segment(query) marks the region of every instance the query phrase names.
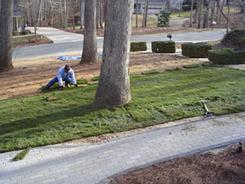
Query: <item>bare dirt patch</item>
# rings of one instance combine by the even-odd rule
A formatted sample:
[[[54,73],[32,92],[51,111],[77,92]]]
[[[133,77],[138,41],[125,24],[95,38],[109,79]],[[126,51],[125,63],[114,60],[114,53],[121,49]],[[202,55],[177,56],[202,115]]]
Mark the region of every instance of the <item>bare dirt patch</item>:
[[[7,72],[0,73],[0,80],[1,84],[0,93],[0,99],[5,99],[10,97],[17,96],[28,95],[40,92],[40,88],[48,82],[56,73],[58,67],[63,66],[65,63],[52,58],[45,59],[39,59],[24,61],[15,61],[14,65],[15,69]],[[140,73],[149,70],[160,70],[162,71],[171,69],[180,68],[185,65],[201,63],[204,62],[197,59],[192,59],[186,58],[179,56],[163,54],[145,53],[131,53],[130,73]],[[70,64],[75,71],[78,79],[83,78],[89,80],[93,77],[99,75],[100,63],[92,64],[79,64],[79,61],[69,61]]]
[[[132,35],[138,35],[151,34],[166,33],[189,32],[193,31],[197,32],[206,31],[210,29],[200,29],[184,27],[150,27],[150,26],[146,28],[138,27],[140,28],[133,28],[132,31]],[[62,29],[65,31],[74,33],[83,34],[84,34],[84,30],[80,29]],[[97,36],[104,36],[104,30],[102,29],[97,29]]]
[[[217,153],[208,153],[196,155],[189,157],[181,158],[171,161],[155,164],[149,167],[135,171],[130,172],[116,177],[111,180],[110,184],[175,184],[244,184],[245,178],[245,152],[241,153],[237,153],[237,147],[235,145]]]

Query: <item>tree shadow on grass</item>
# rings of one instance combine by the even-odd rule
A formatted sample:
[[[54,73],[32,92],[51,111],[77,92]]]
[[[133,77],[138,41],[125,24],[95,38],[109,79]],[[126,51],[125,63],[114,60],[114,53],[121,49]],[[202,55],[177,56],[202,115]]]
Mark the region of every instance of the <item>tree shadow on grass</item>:
[[[63,120],[76,117],[83,116],[87,114],[101,110],[103,108],[98,108],[96,107],[92,104],[88,104],[86,105],[81,106],[74,108],[72,108],[68,110],[64,110],[59,112],[54,113],[41,116],[38,116],[34,118],[28,118],[15,121],[5,124],[1,125],[0,128],[0,135],[7,134],[16,131],[25,130],[23,129],[28,129],[36,127],[40,125],[47,124],[51,122]]]

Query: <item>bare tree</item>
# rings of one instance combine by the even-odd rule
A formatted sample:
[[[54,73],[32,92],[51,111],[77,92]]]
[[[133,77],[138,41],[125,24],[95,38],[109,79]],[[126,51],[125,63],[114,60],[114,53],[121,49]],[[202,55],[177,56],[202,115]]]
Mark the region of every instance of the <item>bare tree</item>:
[[[149,0],[145,0],[144,7],[144,13],[143,18],[142,27],[147,27],[148,13]]]
[[[1,0],[0,3],[1,4],[0,9],[0,71],[3,71],[8,70],[13,68],[12,61],[12,42],[13,22],[13,0]]]
[[[95,63],[97,60],[97,49],[96,30],[96,0],[85,0],[85,18],[84,27],[85,25],[84,34],[84,40],[83,51],[82,56],[81,63]]]
[[[131,24],[131,18],[133,7],[133,0],[109,0],[108,3],[107,15],[105,29],[105,33],[102,64],[100,77],[96,95],[95,100],[95,105],[98,107],[112,107],[127,104],[131,99],[130,87],[129,68],[129,50],[130,46]]]

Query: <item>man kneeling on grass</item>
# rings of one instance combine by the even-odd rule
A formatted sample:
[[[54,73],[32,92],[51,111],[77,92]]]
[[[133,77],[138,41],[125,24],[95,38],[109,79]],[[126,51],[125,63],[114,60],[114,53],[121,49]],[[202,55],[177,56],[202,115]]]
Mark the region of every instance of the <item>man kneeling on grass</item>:
[[[64,88],[63,84],[63,80],[65,83],[65,87],[69,87],[69,85],[75,85],[73,86],[77,87],[77,82],[75,76],[75,74],[73,70],[69,65],[66,65],[58,69],[57,75],[49,82],[45,88],[45,89],[49,89],[51,87],[57,82],[58,82],[60,90]]]

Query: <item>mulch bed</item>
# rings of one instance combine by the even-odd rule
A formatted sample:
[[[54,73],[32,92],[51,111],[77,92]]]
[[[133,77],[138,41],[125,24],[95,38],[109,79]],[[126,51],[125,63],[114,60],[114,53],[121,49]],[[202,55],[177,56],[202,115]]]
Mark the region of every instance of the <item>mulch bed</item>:
[[[211,153],[199,154],[189,157],[181,158],[174,160],[161,163],[155,164],[149,167],[130,172],[116,177],[111,180],[110,184],[245,184],[245,151],[238,153],[237,145],[232,145],[234,146],[229,147],[224,150],[217,153]]]

